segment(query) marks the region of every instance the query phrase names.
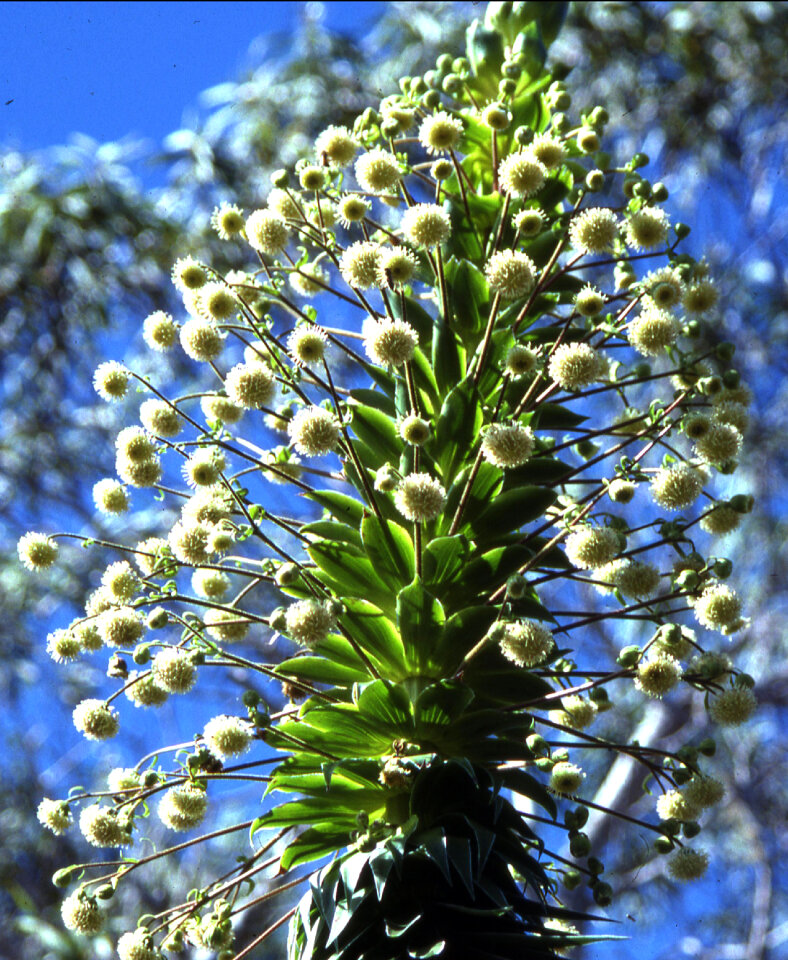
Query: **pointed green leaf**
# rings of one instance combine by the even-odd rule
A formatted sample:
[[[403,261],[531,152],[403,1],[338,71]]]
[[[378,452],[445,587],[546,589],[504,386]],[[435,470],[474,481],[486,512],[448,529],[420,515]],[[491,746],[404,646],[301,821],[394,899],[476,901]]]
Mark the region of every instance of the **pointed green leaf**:
[[[543,430],[565,430],[583,423],[588,417],[579,414],[567,407],[554,403],[542,403],[535,409],[531,424],[533,428]]]
[[[397,624],[405,651],[406,660],[410,668],[418,674],[425,672],[433,665],[432,654],[437,647],[445,619],[443,608],[439,601],[426,590],[418,576],[411,584],[399,592],[396,604]]]
[[[492,501],[495,495],[501,487],[503,480],[503,471],[489,463],[482,461],[474,478],[470,492],[466,499],[462,517],[461,530],[465,527],[481,513]],[[449,530],[462,497],[465,496],[465,488],[472,468],[468,466],[461,471],[448,489],[446,503],[443,514],[438,523],[439,533],[444,534]]]
[[[381,520],[374,516],[370,516],[361,522],[361,539],[368,558],[380,577],[395,591],[399,591],[403,585],[412,582],[415,570],[415,560],[413,543],[409,534],[404,527],[391,521]]]
[[[502,780],[507,788],[536,803],[549,813],[554,820],[557,816],[557,809],[555,801],[542,783],[522,769],[509,767],[504,769],[501,774]]]
[[[444,271],[448,286],[453,315],[453,326],[466,344],[474,343],[485,324],[484,318],[489,310],[489,288],[483,273],[469,259],[452,259],[445,263]],[[497,210],[497,205],[484,212],[492,213]]]
[[[387,462],[397,462],[403,446],[403,442],[398,434],[394,418],[373,407],[351,401],[349,408],[351,415],[351,426],[355,436],[368,447],[374,458],[373,462],[364,461],[365,468],[375,469]]]
[[[426,586],[435,594],[439,595],[441,588],[447,586],[461,571],[466,563],[471,551],[470,545],[465,537],[456,535],[452,537],[439,537],[432,540],[424,549],[422,558],[423,578]]]
[[[275,672],[281,676],[311,683],[322,683],[339,686],[349,686],[357,682],[365,682],[370,679],[368,671],[354,668],[335,663],[323,657],[304,656],[290,659],[275,667]]]
[[[382,609],[393,606],[393,596],[386,584],[380,579],[367,556],[362,551],[347,544],[320,541],[307,547],[306,551],[317,567],[316,575],[340,597],[352,597],[367,598]]]
[[[483,416],[478,391],[471,381],[465,380],[457,385],[450,391],[441,408],[435,427],[435,438],[433,449],[440,467],[445,485],[451,484],[459,468],[470,459],[483,421]]]
[[[456,669],[465,655],[483,638],[498,615],[498,608],[488,605],[476,605],[459,611],[448,618],[441,636],[440,645],[435,656],[447,665],[447,671]]]
[[[338,831],[325,824],[323,827],[314,827],[307,829],[288,845],[282,855],[280,862],[280,871],[285,872],[294,867],[328,856],[347,845],[350,839],[350,831]]]
[[[339,520],[357,528],[361,521],[364,514],[364,505],[356,499],[334,490],[325,490],[323,491],[313,491],[304,494],[305,498],[315,501],[329,511]]]
[[[329,520],[319,520],[302,526],[299,531],[305,535],[310,535],[317,540],[334,540],[350,544],[357,547],[362,547],[362,542],[357,525],[351,525],[342,522]]]
[[[391,416],[395,416],[395,407],[391,397],[382,391],[378,390],[362,388],[355,388],[350,391],[350,396],[357,402],[380,410],[387,415]]]
[[[526,524],[544,516],[544,511],[556,500],[556,493],[552,489],[534,486],[528,486],[503,492],[484,510],[470,524],[471,535],[477,540],[482,542],[492,540],[504,535],[517,531]]]
[[[403,688],[383,680],[378,680],[361,687],[356,702],[360,713],[383,728],[394,730],[404,727],[412,727],[412,712],[410,700]]]
[[[436,323],[432,346],[432,364],[437,384],[441,395],[445,395],[458,383],[462,380],[465,374],[465,351],[455,333],[444,320],[439,319]]]
[[[362,599],[345,598],[344,605],[345,609],[340,620],[352,642],[358,645],[381,673],[392,679],[396,680],[407,675],[408,671],[406,651],[399,633],[389,618],[383,614],[378,607]],[[390,594],[388,598],[393,600],[394,595]]]

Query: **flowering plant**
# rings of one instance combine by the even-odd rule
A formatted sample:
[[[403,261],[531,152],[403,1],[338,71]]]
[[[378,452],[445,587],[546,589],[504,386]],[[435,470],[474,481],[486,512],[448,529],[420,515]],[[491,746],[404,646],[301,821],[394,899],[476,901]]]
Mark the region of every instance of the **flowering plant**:
[[[593,938],[577,932],[587,916],[562,904],[567,892],[585,883],[599,908],[610,905],[614,892],[583,828],[596,805],[584,795],[583,750],[630,757],[657,798],[655,818],[602,811],[641,824],[677,881],[702,876],[708,854],[692,845],[702,811],[721,799],[721,786],[700,764],[715,751],[710,740],[677,753],[584,731],[620,699],[666,697],[681,683],[695,688],[718,724],[741,724],[756,707],[751,683],[697,626],[726,636],[747,627],[727,559],[704,555],[704,538],[725,536],[752,506],[745,494],[721,502],[710,493],[715,475],[735,471],[750,394],[730,365],[730,346],[706,347],[702,327],[718,296],[704,265],[678,249],[688,230],[663,211],[668,191],[637,173],[649,161],[640,153],[620,167],[600,148],[608,116],[600,106],[573,117],[565,83],[545,68],[546,50],[560,27],[565,4],[493,3],[469,31],[466,58],[443,54],[425,77],[403,78],[400,90],[360,116],[353,129],[328,127],[293,173],[278,172],[265,206],[248,213],[228,202],[214,211],[213,226],[247,265],[242,271],[180,258],[172,270],[187,318],[153,313],[141,330],[152,351],[184,350],[206,376],[202,389],[172,398],[141,373],[110,360],[96,370],[95,389],[109,403],[141,390],[140,424],[117,435],[116,474],[93,488],[98,511],[121,515],[153,489],[178,511],[162,538],[108,545],[118,552],[78,620],[48,636],[47,651],[60,663],[108,651],[114,693],[77,704],[73,723],[90,741],[116,737],[130,706],[153,709],[228,669],[244,677],[245,692],[186,746],[162,747],[131,768],[113,769],[106,788],[42,801],[38,819],[57,834],[77,820],[90,845],[128,850],[154,817],[176,834],[198,830],[221,783],[257,782],[265,795],[246,818],[158,851],[64,868],[56,883],[78,883],[62,904],[65,926],[89,935],[102,929],[107,901],[128,875],[185,847],[237,835],[238,864],[119,938],[121,960],[148,960],[191,944],[242,960],[289,919],[290,958],[500,957],[551,956]],[[239,916],[303,882],[310,881],[301,901],[246,944],[234,944]],[[30,533],[19,544],[20,559],[34,571],[55,563],[62,535]],[[595,631],[609,621],[631,640],[611,659]],[[566,832],[567,852],[544,839]]]

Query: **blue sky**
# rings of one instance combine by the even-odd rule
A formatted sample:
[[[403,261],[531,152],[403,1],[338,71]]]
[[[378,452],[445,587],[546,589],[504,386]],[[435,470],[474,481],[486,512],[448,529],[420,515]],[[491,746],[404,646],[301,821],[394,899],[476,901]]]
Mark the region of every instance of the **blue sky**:
[[[0,66],[0,143],[30,150],[66,142],[71,131],[85,132],[100,141],[116,140],[130,133],[158,141],[180,125],[184,109],[195,104],[200,92],[214,84],[234,78],[242,71],[251,40],[263,33],[291,28],[309,7],[323,6],[328,23],[335,29],[360,36],[385,6],[380,2],[332,2],[318,5],[299,2],[233,2],[50,2],[3,2],[2,15],[5,50]]]

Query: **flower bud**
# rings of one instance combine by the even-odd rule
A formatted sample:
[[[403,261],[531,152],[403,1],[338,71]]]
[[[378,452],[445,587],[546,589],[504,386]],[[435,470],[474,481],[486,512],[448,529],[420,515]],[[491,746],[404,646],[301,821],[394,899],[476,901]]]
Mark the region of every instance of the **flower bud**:
[[[544,758],[548,757],[550,750],[548,743],[540,734],[531,734],[526,740],[526,745],[533,755],[539,758]]]
[[[669,191],[663,182],[656,182],[652,188],[652,200],[657,203],[665,203],[669,197]]]
[[[570,891],[576,889],[581,884],[582,880],[581,874],[576,870],[569,870],[564,873],[562,882],[565,888]]]
[[[168,614],[166,609],[160,606],[158,606],[149,613],[146,621],[147,625],[150,629],[160,629],[167,625],[168,621]],[[138,662],[135,658],[135,662]]]
[[[609,906],[613,898],[613,891],[611,885],[605,882],[598,882],[593,885],[592,890],[593,899],[597,905],[604,907]]]
[[[743,514],[748,514],[752,511],[754,504],[754,498],[750,495],[745,495],[739,494],[731,498],[728,502],[729,507],[738,513]]]
[[[53,875],[52,880],[53,885],[59,888],[67,887],[72,881],[76,875],[82,868],[78,865],[58,869]]]
[[[677,222],[674,226],[674,230],[676,237],[680,240],[684,239],[691,233],[691,228],[686,224],[682,222]]]
[[[617,663],[625,668],[630,668],[636,666],[639,660],[641,653],[639,646],[635,645],[628,645],[621,649],[617,658]]]
[[[591,847],[591,841],[587,834],[583,833],[577,833],[569,839],[569,850],[573,857],[578,858],[586,857],[590,853]]]
[[[666,855],[673,851],[674,846],[673,842],[669,837],[661,836],[654,841],[654,848],[658,854]]]
[[[534,140],[534,131],[526,126],[519,126],[514,132],[514,139],[517,144],[521,146],[527,146]]]
[[[605,174],[600,169],[593,169],[587,175],[585,181],[586,187],[592,192],[597,192],[603,189],[605,181]]]

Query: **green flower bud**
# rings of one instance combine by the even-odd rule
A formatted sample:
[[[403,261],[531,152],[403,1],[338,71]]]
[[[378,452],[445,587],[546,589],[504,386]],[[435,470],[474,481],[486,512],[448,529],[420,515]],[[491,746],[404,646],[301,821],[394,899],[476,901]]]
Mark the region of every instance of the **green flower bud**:
[[[284,169],[277,169],[270,174],[270,179],[273,186],[280,189],[284,188],[288,185],[289,177],[288,171]]]
[[[589,818],[589,810],[584,806],[580,805],[575,807],[573,813],[575,823],[577,829],[581,829],[587,822]]]
[[[654,841],[654,848],[659,855],[667,855],[673,850],[674,846],[673,841],[667,837],[661,836]]]
[[[635,169],[648,165],[650,161],[649,155],[639,152],[634,154],[630,163],[631,167]]]
[[[549,757],[543,757],[536,760],[535,764],[538,769],[544,772],[550,772],[554,766],[556,761]]]
[[[728,506],[739,514],[749,514],[752,510],[754,506],[754,496],[739,494],[728,500]]]
[[[724,341],[716,346],[715,351],[716,357],[723,362],[728,363],[732,360],[736,350],[735,344],[729,341]]]
[[[663,182],[656,182],[652,188],[652,198],[655,203],[663,203],[667,201],[669,197],[669,191]]]
[[[602,861],[595,857],[589,857],[587,860],[587,867],[592,874],[596,876],[602,874],[605,868]]]
[[[605,882],[598,882],[593,885],[592,890],[593,899],[597,905],[604,907],[610,905],[613,899],[613,891],[611,885]]]
[[[386,118],[381,124],[381,133],[388,138],[394,138],[399,132],[400,126],[399,121],[394,118]]]
[[[540,734],[531,734],[526,740],[526,745],[533,755],[540,758],[548,757],[550,750],[548,743]]]
[[[516,91],[517,87],[517,83],[514,79],[508,78],[502,78],[499,82],[498,87],[499,95],[505,98],[512,96]]]
[[[645,179],[640,181],[634,186],[633,190],[634,196],[639,199],[649,199],[652,192],[651,184]]]
[[[684,838],[691,839],[698,835],[701,831],[701,825],[695,821],[687,821],[682,824],[682,831]]]
[[[449,53],[444,53],[439,55],[436,61],[436,67],[442,74],[448,73],[452,68],[453,62],[453,58]]]
[[[630,176],[625,178],[624,182],[622,186],[622,191],[627,199],[633,199],[635,195],[635,188],[641,178]]]
[[[440,83],[440,77],[437,71],[433,70],[429,70],[424,74],[423,78],[426,85],[431,89],[435,89]]]
[[[582,875],[576,870],[571,869],[565,872],[562,879],[563,884],[566,889],[571,891],[577,888],[582,883]]]
[[[738,673],[734,679],[734,685],[739,688],[752,689],[755,685],[755,681],[753,677],[746,673]]]
[[[554,109],[560,111],[567,111],[571,107],[572,99],[570,94],[565,89],[552,94],[548,94],[548,104]]]
[[[583,833],[578,833],[570,837],[569,844],[569,850],[573,857],[578,858],[586,857],[590,853],[591,847],[591,841],[587,834]]]
[[[134,650],[132,656],[134,663],[138,665],[143,665],[149,662],[151,658],[150,645],[146,643],[138,644]]]
[[[242,703],[248,708],[255,708],[260,703],[261,697],[256,691],[250,689],[245,691],[242,697]]]
[[[717,558],[715,561],[712,569],[716,576],[721,579],[726,579],[732,574],[733,564],[731,560],[727,558]]]
[[[675,585],[679,588],[691,592],[697,589],[700,583],[700,579],[696,571],[692,570],[683,570],[674,580]]]
[[[729,389],[736,389],[741,383],[741,376],[738,370],[730,369],[724,372],[722,376],[722,380],[725,387]]]
[[[72,866],[60,869],[55,872],[52,877],[52,881],[53,885],[59,888],[63,888],[68,886],[76,875],[80,870],[80,867],[76,866]]]
[[[721,378],[716,376],[712,376],[710,377],[704,377],[698,380],[697,386],[700,393],[707,396],[713,396],[719,393],[723,387]]]
[[[594,169],[588,173],[585,179],[585,184],[589,191],[593,192],[597,192],[603,189],[605,182],[605,175],[602,170]]]
[[[609,698],[608,692],[602,687],[595,687],[590,690],[588,695],[590,700],[596,704],[598,711],[605,711],[611,708],[612,704]]]
[[[674,230],[676,237],[680,240],[684,239],[691,233],[691,228],[686,224],[682,222],[677,222],[674,226]]]
[[[704,756],[709,757],[715,756],[716,751],[716,743],[714,739],[710,738],[706,738],[698,744],[698,752]]]
[[[441,105],[440,94],[437,90],[429,90],[422,98],[422,103],[427,110],[435,110]]]
[[[526,126],[520,126],[514,130],[514,139],[517,144],[521,146],[527,146],[534,140],[534,131]]]
[[[150,629],[160,629],[167,625],[169,619],[168,614],[165,608],[158,606],[149,613],[146,621],[147,625]]]
[[[450,73],[444,77],[441,83],[441,87],[444,92],[451,96],[454,96],[462,90],[464,83],[461,77],[456,74]]]
[[[518,599],[524,596],[528,589],[528,582],[526,578],[519,574],[515,574],[507,579],[507,596],[514,599]]]
[[[100,886],[95,892],[96,898],[102,900],[109,900],[115,895],[115,888],[112,884],[108,883]]]
[[[467,76],[470,70],[470,64],[467,58],[463,57],[457,57],[452,64],[452,72]]]
[[[637,665],[640,658],[641,651],[638,645],[628,645],[621,649],[617,658],[617,663],[625,668],[631,668]]]

